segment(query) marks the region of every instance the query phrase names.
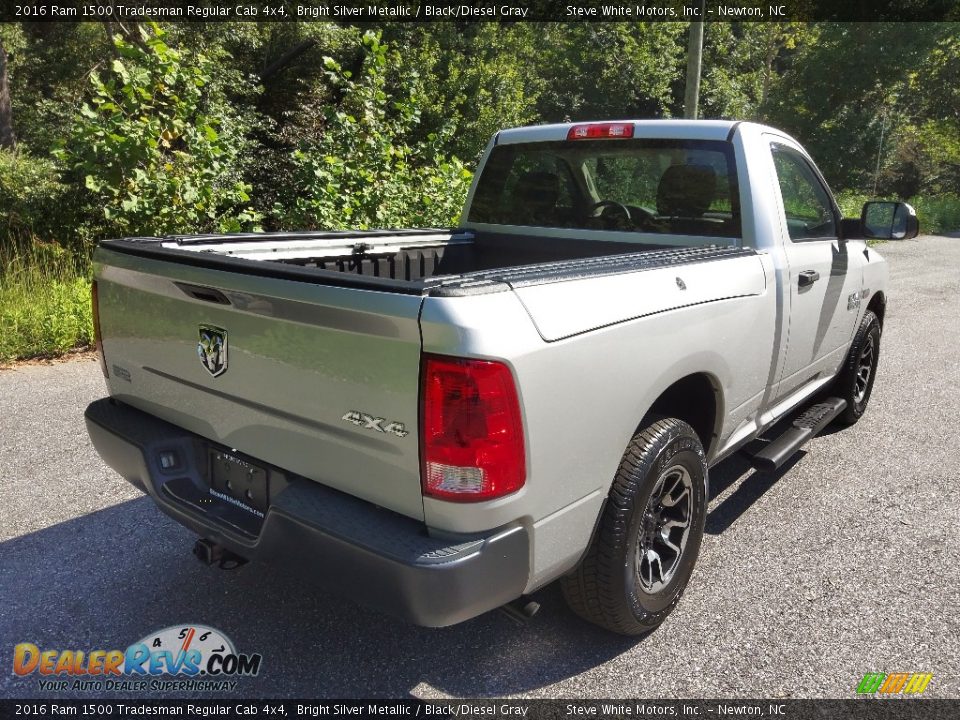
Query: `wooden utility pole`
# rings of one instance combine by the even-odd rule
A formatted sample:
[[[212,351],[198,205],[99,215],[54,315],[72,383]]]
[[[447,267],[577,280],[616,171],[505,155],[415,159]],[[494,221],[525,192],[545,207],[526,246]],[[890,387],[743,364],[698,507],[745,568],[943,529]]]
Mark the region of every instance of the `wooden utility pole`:
[[[699,19],[690,23],[690,27],[688,45],[687,68],[684,107],[684,117],[688,119],[696,119],[698,115],[698,106],[702,59],[703,33],[703,17],[705,10],[705,2],[701,1],[698,5]]]
[[[1,41],[0,44],[0,148],[15,149],[15,137],[13,128],[10,92],[7,71],[7,53]]]

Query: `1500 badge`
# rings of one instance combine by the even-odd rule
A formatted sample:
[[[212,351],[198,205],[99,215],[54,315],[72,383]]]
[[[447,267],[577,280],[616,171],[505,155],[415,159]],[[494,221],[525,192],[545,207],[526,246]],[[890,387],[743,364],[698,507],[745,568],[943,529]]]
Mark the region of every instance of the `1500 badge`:
[[[386,425],[382,424],[386,422],[385,418],[375,417],[359,411],[349,411],[343,415],[341,419],[362,428],[376,431],[382,433],[390,433],[402,438],[410,434],[405,429],[405,424],[394,421]]]

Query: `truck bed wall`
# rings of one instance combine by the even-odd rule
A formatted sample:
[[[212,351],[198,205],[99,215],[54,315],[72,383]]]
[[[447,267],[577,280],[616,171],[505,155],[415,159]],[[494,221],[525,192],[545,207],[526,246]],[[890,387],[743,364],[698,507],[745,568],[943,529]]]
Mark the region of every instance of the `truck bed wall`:
[[[599,241],[572,240],[553,238],[536,238],[511,235],[486,234],[475,236],[474,241],[424,247],[404,248],[388,254],[356,254],[337,257],[286,259],[278,262],[370,277],[415,281],[436,276],[458,275],[471,272],[572,259],[654,250],[661,246]]]

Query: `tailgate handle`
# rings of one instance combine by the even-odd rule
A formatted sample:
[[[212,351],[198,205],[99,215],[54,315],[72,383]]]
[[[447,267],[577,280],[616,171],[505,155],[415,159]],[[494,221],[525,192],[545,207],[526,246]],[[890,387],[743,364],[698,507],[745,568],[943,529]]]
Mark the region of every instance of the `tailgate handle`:
[[[212,288],[179,282],[173,283],[182,291],[189,296],[195,299],[216,304],[231,305],[230,301],[221,291]]]

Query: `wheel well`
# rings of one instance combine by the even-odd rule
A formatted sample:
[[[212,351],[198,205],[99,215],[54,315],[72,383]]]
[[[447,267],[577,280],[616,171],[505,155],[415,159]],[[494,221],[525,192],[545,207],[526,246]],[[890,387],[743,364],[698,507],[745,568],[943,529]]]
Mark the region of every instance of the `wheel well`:
[[[709,453],[716,431],[717,410],[719,399],[719,392],[709,376],[701,372],[686,377],[674,383],[661,394],[650,408],[650,412],[658,415],[677,418],[688,423],[698,435],[705,451]]]
[[[867,309],[871,311],[876,315],[881,326],[883,326],[886,301],[884,294],[885,293],[877,291],[869,301]]]

